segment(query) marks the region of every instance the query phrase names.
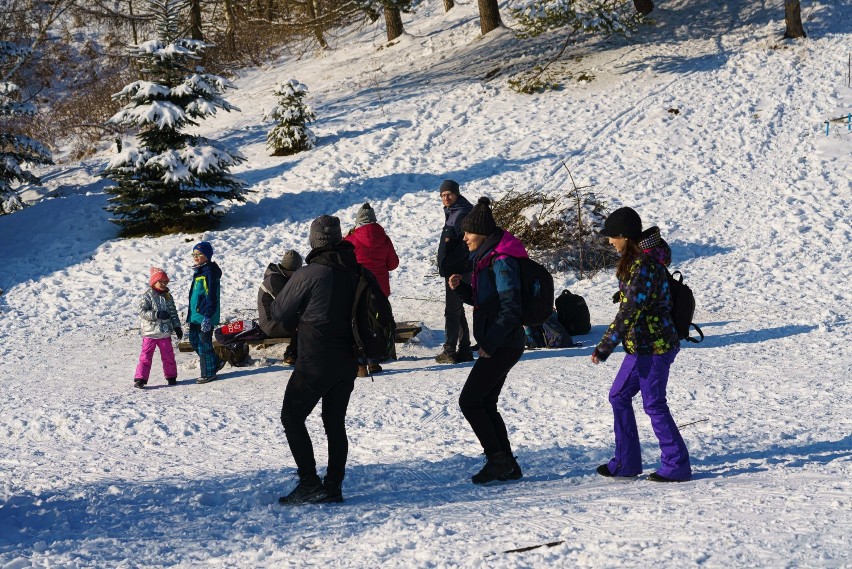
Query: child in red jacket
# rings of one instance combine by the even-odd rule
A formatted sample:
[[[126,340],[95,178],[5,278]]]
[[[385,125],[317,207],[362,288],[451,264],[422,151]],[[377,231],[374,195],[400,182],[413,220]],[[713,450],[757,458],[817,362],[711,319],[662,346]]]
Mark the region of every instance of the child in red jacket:
[[[390,297],[389,272],[396,269],[399,265],[399,259],[396,253],[392,242],[381,225],[377,223],[375,212],[369,203],[365,203],[357,212],[355,221],[356,226],[345,239],[354,245],[357,262],[371,272],[376,278],[382,291],[386,297]],[[366,377],[368,373],[376,373],[383,370],[377,362],[363,362],[364,365],[359,364],[358,377]]]

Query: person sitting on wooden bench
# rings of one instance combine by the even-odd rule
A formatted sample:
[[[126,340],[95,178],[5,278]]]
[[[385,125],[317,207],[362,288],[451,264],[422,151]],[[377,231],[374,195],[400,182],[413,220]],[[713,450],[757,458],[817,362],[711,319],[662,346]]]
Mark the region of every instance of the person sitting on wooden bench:
[[[286,329],[283,323],[273,320],[271,311],[272,303],[296,271],[303,266],[303,259],[297,251],[291,249],[285,252],[279,263],[270,263],[265,272],[263,281],[258,290],[258,325],[268,338],[290,338],[290,342],[285,352],[283,360],[286,365],[295,365],[297,357],[297,332]]]

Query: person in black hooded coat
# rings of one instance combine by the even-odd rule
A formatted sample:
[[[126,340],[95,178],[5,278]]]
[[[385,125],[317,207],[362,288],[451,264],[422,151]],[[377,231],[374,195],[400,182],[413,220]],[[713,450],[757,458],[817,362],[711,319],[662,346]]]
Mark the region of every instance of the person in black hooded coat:
[[[309,238],[312,250],[306,259],[308,265],[295,272],[271,306],[273,318],[289,329],[298,328],[298,358],[286,388],[281,411],[281,420],[291,452],[297,465],[299,482],[293,491],[278,500],[282,504],[342,502],[342,488],[348,451],[348,441],[345,428],[345,417],[357,370],[351,319],[359,268],[352,244],[343,240],[339,218],[323,215],[312,221]],[[328,440],[328,465],[325,478],[321,481],[317,473],[312,443],[305,425],[306,418],[322,400],[322,419]]]

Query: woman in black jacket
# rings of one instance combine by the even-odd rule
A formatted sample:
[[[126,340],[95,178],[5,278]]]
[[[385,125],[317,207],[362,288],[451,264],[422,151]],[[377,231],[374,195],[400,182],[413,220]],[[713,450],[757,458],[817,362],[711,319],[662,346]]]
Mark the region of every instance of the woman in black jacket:
[[[348,451],[348,441],[345,428],[345,417],[357,370],[351,319],[359,268],[352,244],[343,240],[339,218],[324,215],[312,221],[309,239],[312,250],[306,259],[307,265],[294,273],[272,305],[273,318],[289,329],[298,329],[298,358],[287,385],[282,406],[281,419],[290,449],[298,469],[299,483],[293,491],[278,501],[283,504],[338,502],[343,501],[342,488]],[[308,416],[322,400],[322,421],[328,438],[328,466],[324,481],[318,477],[312,444],[305,423]]]
[[[525,337],[521,323],[520,272],[517,258],[528,257],[527,252],[519,240],[510,233],[497,227],[487,198],[482,198],[463,221],[464,240],[473,255],[473,276],[470,284],[463,281],[461,274],[453,274],[448,280],[448,285],[465,303],[473,305],[474,336],[479,345],[478,356],[459,397],[459,403],[462,411],[480,442],[487,457],[487,462],[480,472],[471,477],[474,484],[481,484],[497,480],[519,479],[523,474],[513,454],[505,424],[497,408],[497,402],[508,373],[524,353]]]

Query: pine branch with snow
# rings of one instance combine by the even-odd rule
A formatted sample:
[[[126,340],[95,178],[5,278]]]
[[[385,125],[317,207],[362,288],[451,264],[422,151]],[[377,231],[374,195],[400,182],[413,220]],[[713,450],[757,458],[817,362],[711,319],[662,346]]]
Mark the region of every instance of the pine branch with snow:
[[[521,28],[520,36],[535,37],[551,30],[562,29],[575,33],[582,31],[609,34],[620,33],[625,34],[636,29],[642,18],[633,8],[632,1],[620,0],[528,0],[519,7],[512,9],[512,13]]]
[[[290,79],[277,87],[274,93],[279,99],[277,105],[266,114],[265,120],[273,120],[277,123],[267,135],[267,147],[273,150],[273,155],[278,156],[290,155],[316,147],[316,138],[313,132],[305,125],[316,120],[314,111],[303,102],[309,91],[306,86],[294,79]]]
[[[37,111],[35,105],[28,101],[21,101],[21,91],[18,85],[10,81],[0,81],[0,216],[21,209],[25,206],[19,195],[20,185],[25,184],[40,184],[40,178],[24,168],[25,165],[52,164],[51,152],[40,142],[18,133],[17,121],[24,117],[33,117]],[[28,48],[17,46],[8,42],[0,42],[0,68],[6,67],[29,53]]]

